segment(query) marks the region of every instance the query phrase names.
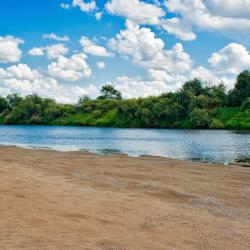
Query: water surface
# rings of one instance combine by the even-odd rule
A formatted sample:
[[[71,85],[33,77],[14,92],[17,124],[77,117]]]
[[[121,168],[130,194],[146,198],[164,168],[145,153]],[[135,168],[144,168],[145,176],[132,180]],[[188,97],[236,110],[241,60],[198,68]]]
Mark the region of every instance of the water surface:
[[[229,163],[234,162],[236,158],[246,157],[250,157],[250,131],[209,130],[182,130],[160,129],[127,129],[105,128],[75,127],[53,126],[0,126],[0,145],[13,145],[27,147],[49,148],[53,149],[66,151],[87,150],[91,152],[106,153],[124,153],[131,156],[148,155],[162,156],[179,159],[195,160],[208,162]]]

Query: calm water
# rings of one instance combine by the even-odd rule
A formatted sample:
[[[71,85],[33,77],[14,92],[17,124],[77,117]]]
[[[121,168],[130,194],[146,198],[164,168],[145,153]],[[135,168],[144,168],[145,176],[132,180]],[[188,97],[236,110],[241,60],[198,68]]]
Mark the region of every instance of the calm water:
[[[250,157],[250,131],[246,132],[211,130],[185,130],[151,129],[124,129],[102,128],[76,127],[22,126],[0,126],[0,145],[14,145],[28,147],[38,147],[69,151],[72,150],[87,150],[92,152],[107,153],[125,153],[131,156],[136,156],[144,154],[183,159],[188,159],[212,162],[229,163],[240,157]]]

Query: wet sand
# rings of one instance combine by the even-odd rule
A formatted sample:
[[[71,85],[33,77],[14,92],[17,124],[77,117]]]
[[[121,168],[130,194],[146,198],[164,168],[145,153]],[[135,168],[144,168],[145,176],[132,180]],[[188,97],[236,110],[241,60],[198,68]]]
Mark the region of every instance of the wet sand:
[[[8,250],[19,249],[56,249],[60,250],[69,249],[105,249],[109,250],[134,249],[250,249],[250,168],[245,168],[238,166],[223,166],[174,160],[157,157],[148,157],[132,158],[121,155],[98,155],[82,152],[62,152],[24,149],[12,147],[0,147],[0,249]]]

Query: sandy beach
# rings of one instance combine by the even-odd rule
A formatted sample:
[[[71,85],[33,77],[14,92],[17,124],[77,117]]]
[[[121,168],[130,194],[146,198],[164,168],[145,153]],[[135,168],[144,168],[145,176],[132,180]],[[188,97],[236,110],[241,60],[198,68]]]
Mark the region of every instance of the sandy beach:
[[[12,147],[0,147],[0,249],[8,250],[19,249],[71,249],[105,249],[110,250],[135,249],[250,249],[250,168],[206,164],[167,159],[158,157],[147,157],[133,158],[122,155],[99,155],[83,152],[61,152],[45,150],[35,150]]]

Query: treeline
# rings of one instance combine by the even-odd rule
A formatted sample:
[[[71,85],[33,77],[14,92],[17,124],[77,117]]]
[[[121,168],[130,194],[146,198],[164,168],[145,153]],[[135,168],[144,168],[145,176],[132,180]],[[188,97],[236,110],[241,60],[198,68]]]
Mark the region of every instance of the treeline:
[[[101,94],[97,99],[92,99],[87,96],[81,97],[76,105],[68,104],[60,104],[50,99],[40,97],[36,95],[29,95],[24,98],[14,94],[9,95],[5,98],[0,96],[0,124],[24,125],[67,125],[90,126],[120,127],[167,128],[205,128],[220,129],[224,128],[233,129],[250,129],[250,71],[244,71],[238,75],[234,89],[227,92],[223,83],[209,86],[203,84],[200,80],[196,79],[186,82],[181,89],[174,93],[165,93],[157,97],[151,97],[132,99],[122,99],[122,94],[111,85],[104,85],[101,90]]]

